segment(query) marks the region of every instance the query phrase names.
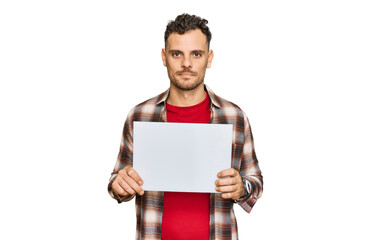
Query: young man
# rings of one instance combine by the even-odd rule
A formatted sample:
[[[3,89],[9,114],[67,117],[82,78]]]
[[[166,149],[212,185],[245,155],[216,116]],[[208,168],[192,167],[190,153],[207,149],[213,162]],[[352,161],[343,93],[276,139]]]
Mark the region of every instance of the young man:
[[[248,120],[244,112],[236,105],[217,96],[204,83],[205,69],[210,67],[213,59],[213,51],[209,49],[211,35],[206,20],[193,15],[182,14],[168,24],[165,33],[165,47],[162,51],[162,60],[167,69],[170,82],[170,87],[167,91],[136,106],[131,110],[125,122],[119,155],[109,182],[108,190],[111,196],[119,202],[128,201],[136,196],[137,233],[135,239],[169,239],[173,240],[192,239],[202,240],[207,239],[238,239],[237,230],[237,224],[232,205],[237,202],[245,211],[250,212],[257,199],[261,196],[263,188],[262,176],[254,150],[253,139]],[[232,160],[230,169],[223,170],[216,175],[215,188],[218,194],[202,193],[157,192],[148,191],[144,192],[141,186],[144,182],[133,167],[133,121],[176,122],[222,124],[233,124]]]

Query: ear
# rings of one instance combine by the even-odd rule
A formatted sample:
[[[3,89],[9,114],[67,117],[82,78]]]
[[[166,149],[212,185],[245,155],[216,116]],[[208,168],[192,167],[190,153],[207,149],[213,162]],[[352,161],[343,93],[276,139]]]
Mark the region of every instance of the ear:
[[[214,50],[210,50],[208,55],[207,68],[210,68],[211,66],[212,61],[214,56],[213,51]]]
[[[164,47],[161,52],[161,55],[163,63],[164,66],[168,66],[166,64],[166,55]]]

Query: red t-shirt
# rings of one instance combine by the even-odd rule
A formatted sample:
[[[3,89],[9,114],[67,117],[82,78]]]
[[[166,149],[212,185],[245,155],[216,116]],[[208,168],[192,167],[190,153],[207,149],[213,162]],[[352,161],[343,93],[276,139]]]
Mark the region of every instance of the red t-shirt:
[[[191,239],[204,240],[209,240],[209,229],[210,193],[166,192],[164,194],[163,214],[162,221],[162,240],[187,240]],[[195,123],[209,123],[210,119],[210,101],[207,94],[206,98],[200,103],[196,105],[187,107],[179,107],[168,104],[166,105],[167,113],[167,121],[170,122]]]

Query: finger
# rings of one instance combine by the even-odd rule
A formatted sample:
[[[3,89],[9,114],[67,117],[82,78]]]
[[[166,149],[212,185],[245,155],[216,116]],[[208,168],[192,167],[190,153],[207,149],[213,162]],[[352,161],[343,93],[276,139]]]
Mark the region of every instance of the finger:
[[[139,186],[143,185],[143,181],[137,172],[132,168],[130,169],[128,169],[127,173],[134,181],[138,183],[138,185],[141,185]]]
[[[221,196],[223,199],[231,199],[233,195],[232,193],[222,193]]]
[[[127,172],[131,172],[131,174],[133,174],[132,170],[135,171],[135,170],[130,167],[127,171],[122,171],[120,176],[126,184],[127,185],[131,188],[130,189],[134,191],[133,193],[125,188],[123,188],[131,194],[138,193],[139,195],[143,195],[144,194],[144,190],[140,187],[136,181],[129,176]]]
[[[216,191],[224,193],[234,192],[238,190],[237,185],[231,185],[233,186],[229,186],[217,187],[215,189]]]
[[[234,168],[231,168],[224,170],[220,172],[217,174],[218,178],[228,177],[229,176],[234,177],[232,176],[237,176],[238,172]]]
[[[139,175],[131,166],[128,166],[120,170],[118,174],[119,174],[126,182],[128,178],[134,179],[133,180],[139,185],[143,185],[143,181]]]
[[[119,184],[121,188],[130,194],[135,194],[135,190],[124,180],[120,181],[118,181]]]
[[[232,177],[233,178],[229,177],[228,178],[220,179],[215,181],[215,185],[218,186],[223,186],[234,185],[238,182],[237,179],[238,178]]]
[[[143,184],[143,180],[140,177],[138,173],[131,167],[125,167],[121,174],[121,175],[123,179],[130,187],[132,189],[137,193],[140,195],[142,195],[144,194],[144,190],[139,186]],[[134,194],[133,192],[132,194]]]
[[[136,181],[129,176],[126,176],[128,177],[124,179],[127,184],[137,193],[140,195],[143,195],[144,194],[144,190],[140,187]]]
[[[112,184],[113,191],[117,194],[121,195],[122,196],[126,196],[128,194],[120,185],[117,181],[114,181]]]
[[[238,194],[234,192],[235,193],[222,193],[221,196],[223,199],[230,199],[235,200],[239,199],[239,198]]]

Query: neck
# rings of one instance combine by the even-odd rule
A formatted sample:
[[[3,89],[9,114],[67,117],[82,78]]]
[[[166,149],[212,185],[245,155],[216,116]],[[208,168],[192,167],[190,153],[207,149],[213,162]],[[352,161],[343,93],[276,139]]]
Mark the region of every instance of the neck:
[[[170,93],[166,103],[168,103],[175,106],[184,107],[196,105],[204,100],[206,96],[206,94],[204,90],[204,84],[202,83],[201,85],[196,88],[192,90],[182,90],[178,88],[177,88],[171,84],[170,87]]]

